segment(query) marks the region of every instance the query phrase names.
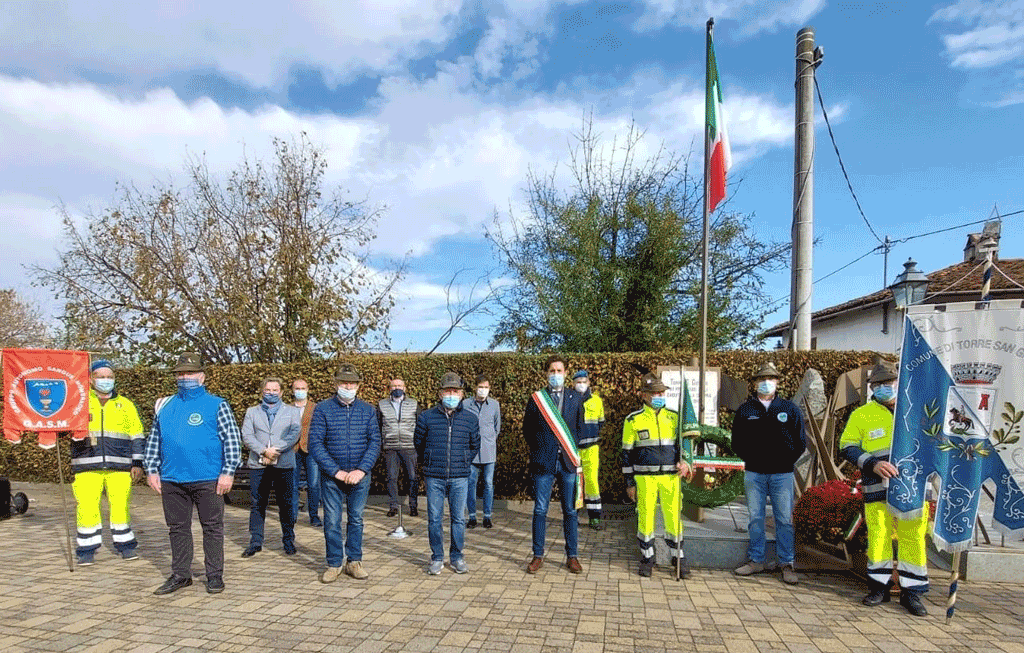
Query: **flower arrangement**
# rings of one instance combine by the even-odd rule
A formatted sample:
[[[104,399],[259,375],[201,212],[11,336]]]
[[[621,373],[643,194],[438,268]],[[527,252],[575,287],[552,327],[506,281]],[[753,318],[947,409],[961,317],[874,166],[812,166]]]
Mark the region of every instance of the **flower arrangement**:
[[[845,542],[850,553],[866,551],[867,545],[866,528],[863,523],[864,498],[859,481],[859,473],[855,473],[855,478],[844,480],[834,480],[807,489],[796,503],[794,510],[794,527],[798,541],[805,544],[813,544],[822,542],[835,546],[840,546]]]

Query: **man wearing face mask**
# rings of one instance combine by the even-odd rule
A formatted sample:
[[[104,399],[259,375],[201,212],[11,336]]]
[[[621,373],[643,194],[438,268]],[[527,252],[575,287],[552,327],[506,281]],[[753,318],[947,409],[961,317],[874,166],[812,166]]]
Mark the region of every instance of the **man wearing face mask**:
[[[545,553],[546,519],[553,487],[557,479],[561,498],[567,570],[575,574],[583,573],[578,557],[578,521],[576,509],[577,484],[580,461],[578,449],[579,436],[585,428],[583,398],[575,389],[565,387],[566,360],[558,354],[549,357],[545,364],[547,387],[533,394],[527,402],[524,412],[522,432],[529,449],[534,501],[532,528],[533,557],[526,570],[533,575],[542,567]]]
[[[318,403],[314,410],[309,433],[309,449],[321,470],[321,497],[324,509],[324,529],[327,567],[320,578],[323,583],[334,582],[342,572],[360,581],[369,577],[362,564],[363,515],[370,487],[370,473],[381,449],[380,429],[374,407],[356,397],[361,378],[354,365],[341,364],[335,376],[337,396]],[[346,512],[345,535],[342,539],[342,509]]]
[[[395,517],[400,509],[399,482],[400,467],[404,467],[409,484],[409,516],[418,516],[417,498],[419,487],[419,480],[417,476],[417,458],[413,440],[416,423],[420,408],[416,400],[406,395],[406,388],[404,380],[398,376],[390,380],[390,395],[378,401],[377,412],[383,443],[387,474],[387,484],[390,503],[388,517]]]
[[[261,404],[247,409],[241,430],[243,442],[249,451],[248,466],[250,470],[251,507],[249,523],[250,541],[241,557],[248,558],[262,550],[266,512],[271,489],[277,498],[279,514],[283,537],[283,549],[286,555],[296,554],[294,527],[295,522],[294,489],[295,446],[300,436],[302,417],[301,409],[282,403],[282,379],[274,377],[263,379],[261,390]]]
[[[494,470],[496,459],[496,443],[501,427],[501,415],[499,403],[489,396],[490,384],[488,377],[481,374],[476,379],[474,396],[464,399],[463,404],[464,409],[477,416],[480,430],[480,449],[470,468],[467,501],[467,512],[469,516],[467,528],[476,528],[476,494],[478,478],[483,475],[483,527],[488,529],[493,527],[492,517],[494,490]]]
[[[584,499],[589,519],[589,527],[594,530],[601,530],[601,515],[602,509],[599,480],[600,458],[600,430],[605,421],[603,401],[591,388],[588,370],[581,369],[574,374],[573,378],[575,390],[584,397],[585,428],[580,437],[579,446],[583,472],[584,486]]]
[[[155,418],[146,446],[144,462],[149,486],[161,496],[171,544],[171,575],[153,594],[169,594],[192,584],[193,537],[191,527],[193,506],[197,510],[202,527],[207,593],[223,592],[224,495],[232,489],[235,471],[241,461],[241,436],[233,413],[226,400],[206,392],[204,370],[198,353],[186,352],[181,355],[173,369],[179,390],[161,406]]]
[[[774,364],[769,362],[750,378],[754,393],[737,410],[733,420],[731,445],[734,451],[745,463],[744,480],[749,517],[748,530],[749,536],[748,561],[733,572],[743,577],[774,569],[766,563],[765,513],[767,499],[771,499],[775,528],[777,557],[782,569],[782,580],[788,584],[797,584],[800,580],[793,567],[795,555],[794,529],[792,520],[795,492],[793,467],[806,448],[802,413],[795,404],[776,395],[778,380],[782,377]]]
[[[684,555],[678,566],[683,577],[690,573],[682,546],[679,518],[681,507],[680,477],[690,478],[691,468],[681,457],[678,435],[678,413],[665,407],[667,387],[656,374],[648,373],[641,378],[641,396],[645,407],[628,415],[623,424],[622,447],[622,469],[627,485],[627,496],[637,503],[637,538],[640,550],[639,575],[650,578],[655,562],[655,512],[660,498],[666,541],[671,557],[673,575],[677,567],[677,556]]]
[[[449,559],[453,570],[460,575],[468,570],[463,551],[464,546],[466,501],[471,462],[480,449],[480,433],[478,417],[462,407],[463,383],[457,374],[450,372],[443,374],[439,390],[439,403],[433,408],[423,411],[417,418],[414,440],[416,450],[422,460],[428,519],[428,535],[431,551],[431,561],[427,572],[433,576],[441,573],[444,558],[442,521],[446,496],[448,501],[451,532],[450,536]]]
[[[71,467],[75,474],[73,489],[77,504],[77,543],[76,553],[78,564],[84,566],[93,564],[95,553],[103,543],[100,504],[102,493],[106,490],[110,511],[110,530],[115,548],[124,560],[137,560],[137,541],[130,525],[131,484],[143,477],[142,464],[145,441],[143,427],[134,404],[115,391],[115,379],[112,366],[107,360],[95,360],[91,366],[91,387],[89,395],[89,437],[80,441],[71,440]]]
[[[889,460],[893,428],[897,374],[890,365],[879,361],[867,376],[872,399],[851,414],[840,440],[840,455],[861,470],[865,505],[865,520],[868,531],[867,570],[869,593],[861,600],[866,606],[873,607],[890,600],[894,562],[892,542],[894,519],[899,559],[896,565],[900,583],[900,602],[908,612],[916,616],[926,616],[927,611],[920,598],[929,588],[925,539],[927,530],[928,512],[915,519],[896,519],[888,513],[886,502],[888,479],[898,476],[898,470]]]

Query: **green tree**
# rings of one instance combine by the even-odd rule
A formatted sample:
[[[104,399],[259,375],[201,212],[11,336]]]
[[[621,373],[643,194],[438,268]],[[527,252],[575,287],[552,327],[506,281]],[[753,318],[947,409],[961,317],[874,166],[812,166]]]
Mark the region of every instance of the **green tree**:
[[[145,193],[130,185],[119,187],[113,206],[87,216],[82,226],[62,207],[66,246],[54,268],[35,267],[36,277],[64,300],[68,344],[120,353],[122,358],[143,363],[164,362],[180,350],[198,350],[211,362],[290,362],[341,351],[357,351],[386,342],[394,285],[403,274],[402,264],[382,273],[369,267],[367,245],[374,236],[379,210],[346,199],[341,189],[325,189],[326,155],[303,135],[297,143],[274,139],[274,157],[269,165],[246,157],[223,182],[214,177],[201,157],[186,161],[187,184],[182,189],[165,184]]]
[[[700,338],[700,314],[702,207],[701,183],[690,174],[687,158],[659,149],[644,158],[643,134],[634,126],[606,147],[588,119],[569,149],[569,187],[564,191],[556,169],[546,175],[528,173],[526,216],[496,217],[489,234],[512,281],[498,298],[503,309],[491,346],[510,345],[521,351],[646,351],[668,348],[698,349]],[[719,209],[713,217],[709,254],[709,347],[750,344],[755,338],[763,317],[762,274],[784,267],[789,245],[759,240],[751,229],[751,216]]]

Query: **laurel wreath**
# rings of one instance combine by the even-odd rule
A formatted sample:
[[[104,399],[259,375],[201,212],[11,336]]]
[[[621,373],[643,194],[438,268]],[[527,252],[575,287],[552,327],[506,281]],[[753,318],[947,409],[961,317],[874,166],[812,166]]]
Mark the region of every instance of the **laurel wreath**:
[[[729,470],[721,469],[712,474],[706,474],[704,488],[688,482],[682,482],[682,496],[685,503],[704,508],[713,508],[726,505],[744,493],[744,472],[740,470]],[[716,444],[718,457],[735,457],[731,444],[731,434],[727,429],[702,424],[699,437],[693,438],[695,451],[700,443]]]

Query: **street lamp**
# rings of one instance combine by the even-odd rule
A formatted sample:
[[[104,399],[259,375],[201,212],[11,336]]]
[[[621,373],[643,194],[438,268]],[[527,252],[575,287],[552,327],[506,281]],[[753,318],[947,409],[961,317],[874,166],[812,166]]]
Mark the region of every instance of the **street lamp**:
[[[928,284],[927,276],[916,268],[916,262],[909,258],[904,265],[904,271],[898,276],[890,287],[897,308],[904,309],[909,306],[920,302],[925,298]]]

